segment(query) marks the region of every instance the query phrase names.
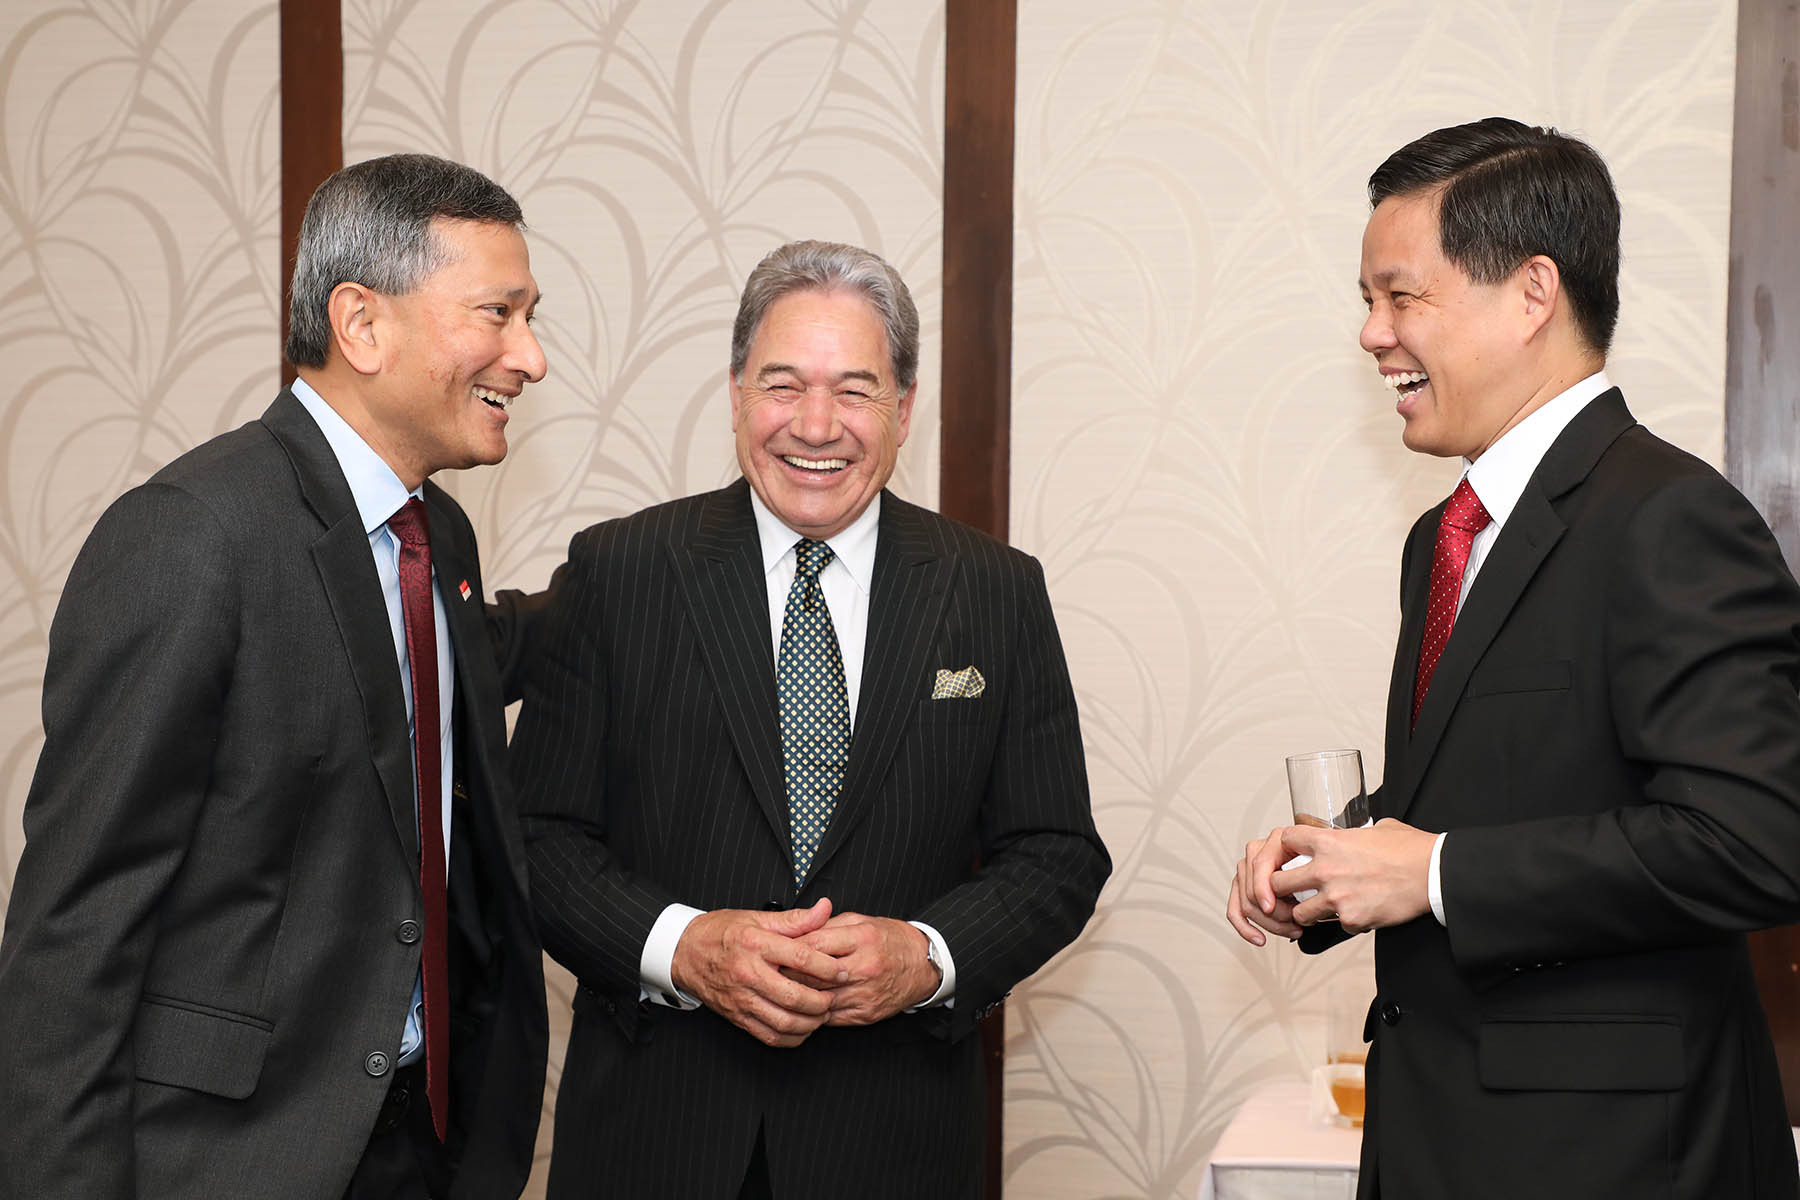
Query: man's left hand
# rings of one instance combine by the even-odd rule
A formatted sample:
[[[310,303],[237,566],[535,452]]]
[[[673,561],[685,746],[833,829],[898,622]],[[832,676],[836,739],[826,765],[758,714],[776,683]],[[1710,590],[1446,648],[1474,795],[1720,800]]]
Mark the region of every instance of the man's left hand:
[[[1268,889],[1281,898],[1306,889],[1317,889],[1318,894],[1294,906],[1291,919],[1304,927],[1335,915],[1346,932],[1354,933],[1406,923],[1430,911],[1428,885],[1430,857],[1437,835],[1388,817],[1367,828],[1343,830],[1294,826],[1279,830],[1279,862],[1297,855],[1312,855],[1312,862],[1287,870],[1274,870],[1266,876]]]
[[[804,980],[808,984],[832,995],[832,1006],[824,1024],[838,1026],[866,1025],[887,1019],[930,998],[940,986],[941,975],[927,958],[928,940],[922,931],[905,921],[853,913],[835,914],[823,927],[798,939],[804,944],[838,960],[840,971],[848,973],[848,981]]]

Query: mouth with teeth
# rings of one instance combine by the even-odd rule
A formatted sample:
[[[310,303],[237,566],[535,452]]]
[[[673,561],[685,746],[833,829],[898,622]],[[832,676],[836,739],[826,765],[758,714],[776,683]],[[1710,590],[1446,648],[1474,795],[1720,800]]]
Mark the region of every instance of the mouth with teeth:
[[[504,412],[509,408],[514,397],[483,387],[478,386],[473,388],[473,393],[476,398],[497,411]]]
[[[812,459],[789,454],[779,456],[788,465],[802,471],[819,475],[831,475],[849,466],[848,460],[840,458]]]
[[[1420,370],[1383,375],[1382,380],[1385,385],[1395,390],[1399,401],[1403,403],[1417,394],[1429,381],[1428,375]]]

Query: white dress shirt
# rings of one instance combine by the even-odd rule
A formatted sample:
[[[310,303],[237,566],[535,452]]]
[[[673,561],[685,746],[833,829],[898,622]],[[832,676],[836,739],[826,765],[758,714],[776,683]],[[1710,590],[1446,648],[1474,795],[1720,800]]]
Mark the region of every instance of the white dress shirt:
[[[1458,614],[1486,558],[1544,455],[1570,422],[1593,400],[1614,386],[1602,370],[1579,381],[1543,405],[1502,436],[1474,462],[1465,461],[1461,478],[1466,479],[1492,520],[1473,540],[1457,603]],[[1445,924],[1440,866],[1442,847],[1447,834],[1439,834],[1432,849],[1428,878],[1428,893],[1431,911],[1440,924]]]
[[[844,670],[849,713],[853,731],[856,718],[868,624],[869,602],[876,554],[881,498],[878,493],[864,512],[838,535],[825,540],[835,556],[819,574],[819,582],[837,637]],[[797,568],[796,544],[803,539],[770,511],[753,489],[751,501],[759,536],[769,605],[772,658],[778,663],[786,603]],[[699,1002],[676,989],[672,977],[673,956],[683,931],[704,910],[672,903],[660,914],[648,936],[640,960],[640,998],[682,1009],[696,1008]],[[943,975],[939,989],[919,1007],[952,1003],[955,982],[954,963],[943,937],[929,924],[912,922],[930,940]]]
[[[386,606],[405,701],[409,740],[414,727],[412,681],[406,641],[398,567],[400,545],[385,522],[411,498],[422,496],[422,489],[409,491],[395,473],[367,443],[310,385],[297,377],[290,389],[322,430],[347,481],[367,536]],[[452,826],[454,662],[444,602],[434,569],[433,599],[439,700],[442,823],[446,874],[448,870]],[[403,1027],[399,1060],[402,1066],[416,1060],[423,1053],[423,1010],[422,981],[417,980]]]

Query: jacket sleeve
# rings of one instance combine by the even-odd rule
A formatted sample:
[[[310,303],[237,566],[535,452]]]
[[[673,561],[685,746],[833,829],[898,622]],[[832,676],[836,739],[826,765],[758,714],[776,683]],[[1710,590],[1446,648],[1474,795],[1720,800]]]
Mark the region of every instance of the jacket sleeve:
[[[601,558],[590,530],[574,538],[568,563],[558,573],[525,677],[524,701],[509,754],[509,766],[518,794],[536,914],[545,949],[588,986],[636,1001],[643,945],[657,917],[675,897],[642,876],[626,871],[609,847],[606,760],[609,730],[606,665],[596,633],[603,621],[598,575]]]
[[[226,534],[201,503],[180,490],[152,483],[125,495],[102,517],[76,561],[52,626],[43,696],[44,745],[24,810],[25,839],[0,952],[0,1196],[112,1198],[133,1196],[134,1027],[147,963],[156,935],[158,902],[182,863],[208,784],[238,633],[236,588]]]

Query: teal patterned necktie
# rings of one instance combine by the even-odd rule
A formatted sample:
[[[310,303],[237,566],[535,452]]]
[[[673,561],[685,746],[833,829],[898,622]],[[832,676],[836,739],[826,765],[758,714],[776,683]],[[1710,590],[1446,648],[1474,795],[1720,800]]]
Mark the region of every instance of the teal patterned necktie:
[[[778,663],[779,714],[796,886],[803,884],[824,831],[830,820],[850,749],[851,729],[843,662],[831,617],[817,577],[835,556],[824,542],[804,538],[796,544],[796,572],[785,607]]]

